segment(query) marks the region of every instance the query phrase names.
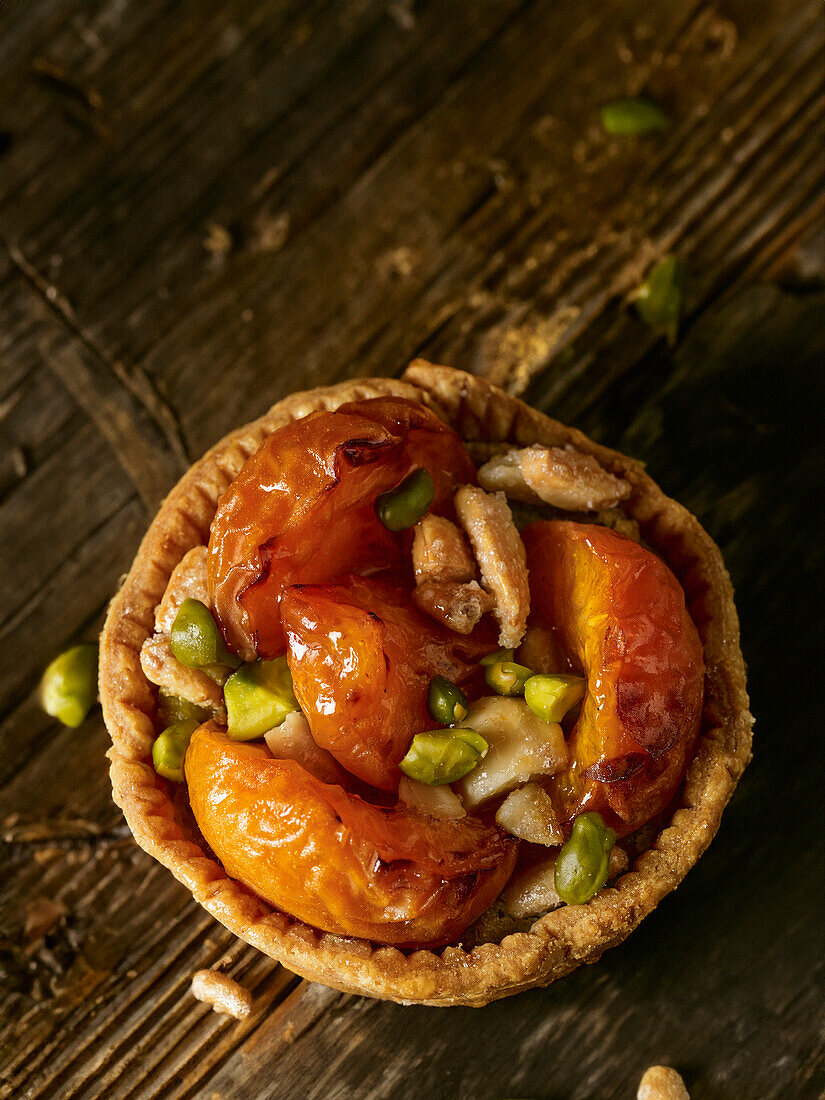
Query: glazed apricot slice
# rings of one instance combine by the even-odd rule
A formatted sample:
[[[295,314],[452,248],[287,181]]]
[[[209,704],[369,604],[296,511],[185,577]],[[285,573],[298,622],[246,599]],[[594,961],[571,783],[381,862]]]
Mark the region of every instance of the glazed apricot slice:
[[[344,404],[335,412],[317,411],[272,433],[243,467],[222,498],[211,527],[208,558],[208,579],[211,600],[229,647],[246,659],[272,658],[284,652],[286,644],[278,610],[282,589],[294,583],[324,583],[350,573],[368,574],[385,570],[404,571],[404,534],[389,532],[374,513],[377,496],[398,486],[414,469],[428,469],[434,484],[433,511],[450,511],[456,485],[475,480],[475,470],[457,434],[423,406],[401,398],[385,397]]]
[[[288,640],[288,658],[294,691],[317,743],[332,753],[341,764],[360,779],[382,790],[396,789],[401,775],[398,766],[416,732],[431,728],[434,724],[426,709],[430,681],[438,674],[458,684],[477,674],[476,661],[494,644],[492,636],[478,630],[473,638],[454,634],[423,617],[403,590],[372,579],[350,577],[342,584],[293,586],[284,591],[281,601],[281,616]]]
[[[556,778],[556,791],[567,821],[582,811],[597,810],[620,835],[633,831],[668,806],[682,781],[697,738],[703,698],[703,656],[700,638],[686,608],[684,592],[674,575],[652,551],[605,527],[566,521],[536,522],[524,530],[534,622],[554,630],[573,669],[587,676],[587,689],[581,712],[569,740],[571,767]]]
[[[194,732],[184,762],[192,810],[201,832],[227,872],[276,907],[322,930],[404,947],[435,947],[454,941],[496,898],[513,870],[516,846],[497,829],[469,816],[456,820],[435,819],[401,803],[391,808],[378,807],[310,775],[296,761],[274,759],[262,745],[233,742],[212,722]]]

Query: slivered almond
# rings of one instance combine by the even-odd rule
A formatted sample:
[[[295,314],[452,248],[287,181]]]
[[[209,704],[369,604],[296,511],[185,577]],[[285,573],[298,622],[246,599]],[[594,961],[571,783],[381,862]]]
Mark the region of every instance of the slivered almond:
[[[493,457],[478,470],[479,485],[491,491],[504,491],[510,498],[530,503],[543,502],[568,511],[595,511],[612,507],[629,495],[632,489],[627,482],[604,469],[594,457],[571,447],[547,447],[536,445]]]
[[[525,549],[503,493],[490,494],[475,486],[460,487],[456,494],[455,503],[458,517],[471,542],[480,570],[484,588],[494,597],[493,613],[499,625],[499,645],[508,648],[517,648],[524,634],[530,607],[530,596]]]

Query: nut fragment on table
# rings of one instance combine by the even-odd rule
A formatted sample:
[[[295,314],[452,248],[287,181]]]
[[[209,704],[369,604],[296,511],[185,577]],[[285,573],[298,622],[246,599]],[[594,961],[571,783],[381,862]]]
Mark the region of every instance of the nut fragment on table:
[[[68,912],[63,903],[53,898],[40,895],[33,898],[27,903],[23,933],[23,943],[26,950],[31,949],[52,931],[62,916]]]
[[[680,1075],[673,1069],[666,1066],[657,1065],[649,1068],[642,1077],[637,1094],[637,1100],[690,1100],[688,1092]]]
[[[611,507],[630,495],[631,487],[626,481],[613,475],[603,468],[594,457],[571,447],[549,447],[536,445],[494,456],[478,470],[479,485],[492,492],[502,491],[511,498],[529,503],[543,502],[568,511],[594,511]]]
[[[231,978],[219,971],[204,969],[196,972],[193,976],[191,984],[191,992],[196,999],[211,1005],[214,1011],[232,1016],[237,1019],[243,1019],[251,1015],[253,1002],[250,991]]]
[[[484,588],[494,597],[493,613],[500,627],[499,646],[516,649],[524,635],[530,607],[530,595],[525,549],[503,493],[490,494],[476,486],[464,485],[457,491],[455,498],[457,515],[471,542],[480,570]]]

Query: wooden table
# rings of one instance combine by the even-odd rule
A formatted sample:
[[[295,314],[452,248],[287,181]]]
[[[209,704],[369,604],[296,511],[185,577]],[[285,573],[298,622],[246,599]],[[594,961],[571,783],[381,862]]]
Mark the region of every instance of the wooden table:
[[[610,0],[433,0],[427,3],[305,0],[1,0],[0,11],[0,597],[2,612],[2,974],[0,1096],[79,1098],[474,1098],[630,1098],[646,1065],[666,1061],[682,1070],[694,1098],[815,1097],[823,1086],[823,798],[821,712],[807,686],[822,679],[820,621],[823,310],[822,9],[817,0]],[[94,638],[108,601],[158,502],[191,460],[226,432],[293,390],[360,374],[395,374],[417,353],[483,374],[608,443],[643,458],[656,478],[697,513],[721,545],[737,588],[757,726],[756,756],[707,857],[623,947],[557,985],[478,1010],[407,1008],[343,995],[300,980],[234,939],[192,902],[167,872],[134,846],[109,795],[105,730],[97,712],[77,731],[62,729],[38,710],[35,687],[44,664],[71,641]],[[673,348],[642,325],[626,298],[656,258],[673,250],[691,265],[680,338]],[[243,1025],[217,1015],[188,995],[192,971],[221,962],[255,992],[258,1011]],[[653,139],[609,139],[598,122],[601,102],[644,91],[666,107],[672,126]]]

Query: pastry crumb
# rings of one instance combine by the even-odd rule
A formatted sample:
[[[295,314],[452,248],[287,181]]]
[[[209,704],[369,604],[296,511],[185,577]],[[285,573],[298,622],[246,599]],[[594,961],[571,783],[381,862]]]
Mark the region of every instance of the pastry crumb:
[[[191,992],[196,999],[212,1006],[214,1011],[232,1016],[237,1019],[247,1018],[251,1014],[253,1002],[251,992],[233,979],[215,970],[204,969],[196,972],[193,976],[191,984]]]
[[[666,1066],[656,1065],[647,1069],[642,1078],[637,1094],[637,1100],[690,1100],[689,1095],[682,1078],[674,1069]]]

